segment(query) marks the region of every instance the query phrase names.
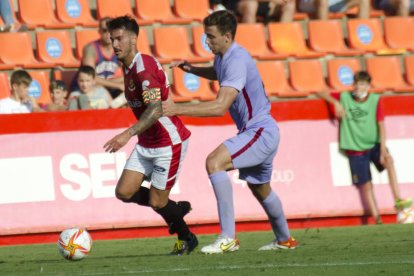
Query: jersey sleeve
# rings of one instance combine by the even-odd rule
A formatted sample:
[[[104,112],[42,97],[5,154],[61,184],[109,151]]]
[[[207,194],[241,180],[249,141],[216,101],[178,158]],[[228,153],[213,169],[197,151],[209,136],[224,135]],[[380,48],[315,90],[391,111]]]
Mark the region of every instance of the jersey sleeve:
[[[162,86],[157,78],[153,73],[146,70],[141,72],[138,75],[138,84],[141,85],[142,90],[142,94],[143,100],[146,105],[150,103],[150,102],[157,101],[161,100],[162,96],[161,93],[166,89],[162,89]]]
[[[241,61],[243,60],[239,59],[231,59],[224,69],[224,74],[222,79],[220,83],[220,86],[225,86],[232,87],[239,91],[240,92],[245,87],[247,76],[246,64]]]
[[[378,102],[376,113],[376,118],[377,122],[381,122],[384,121],[384,115],[383,106],[383,102],[381,98],[380,98]]]
[[[333,90],[330,94],[333,98],[339,101],[340,99],[340,92],[334,91]]]

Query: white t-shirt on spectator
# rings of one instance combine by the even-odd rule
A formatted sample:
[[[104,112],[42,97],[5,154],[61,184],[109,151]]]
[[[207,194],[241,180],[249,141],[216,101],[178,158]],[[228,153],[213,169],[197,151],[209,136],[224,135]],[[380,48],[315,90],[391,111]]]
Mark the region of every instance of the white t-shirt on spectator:
[[[23,113],[29,113],[31,112],[28,107],[27,105],[23,104],[20,102],[16,101],[11,98],[3,98],[5,99],[0,99],[0,114],[4,114]]]

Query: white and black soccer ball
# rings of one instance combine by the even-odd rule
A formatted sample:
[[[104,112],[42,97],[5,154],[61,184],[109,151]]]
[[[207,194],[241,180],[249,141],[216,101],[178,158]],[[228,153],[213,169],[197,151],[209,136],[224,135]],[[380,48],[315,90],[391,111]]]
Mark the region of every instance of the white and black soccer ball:
[[[61,232],[58,242],[58,251],[60,255],[66,259],[75,261],[77,260],[81,260],[87,256],[90,252],[92,248],[92,239],[89,233],[85,229],[77,228],[70,228]]]
[[[406,208],[402,210],[398,211],[397,216],[397,222],[401,224],[409,224],[414,223],[414,208],[412,207],[408,208]]]

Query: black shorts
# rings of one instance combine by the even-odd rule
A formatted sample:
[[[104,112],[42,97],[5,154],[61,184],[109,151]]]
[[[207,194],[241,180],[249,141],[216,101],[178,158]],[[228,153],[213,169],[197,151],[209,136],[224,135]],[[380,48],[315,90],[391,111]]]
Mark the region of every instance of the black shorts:
[[[361,155],[353,156],[355,155],[348,155],[352,178],[353,185],[360,185],[364,184],[372,179],[371,175],[370,166],[371,161],[376,167],[379,172],[383,171],[385,168],[380,162],[380,144],[376,144],[373,148]]]

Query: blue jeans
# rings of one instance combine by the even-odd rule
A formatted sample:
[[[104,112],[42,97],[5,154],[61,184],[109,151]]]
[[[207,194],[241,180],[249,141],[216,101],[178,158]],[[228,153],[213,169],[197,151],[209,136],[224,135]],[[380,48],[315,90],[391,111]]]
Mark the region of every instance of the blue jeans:
[[[8,0],[0,0],[0,15],[5,24],[12,24],[14,23],[13,16],[13,12],[11,8],[10,1]]]

